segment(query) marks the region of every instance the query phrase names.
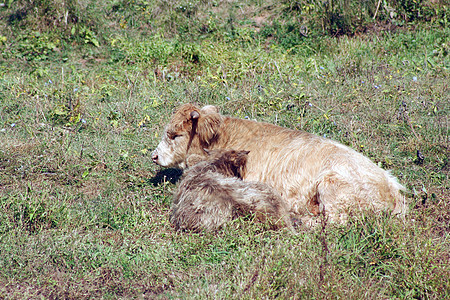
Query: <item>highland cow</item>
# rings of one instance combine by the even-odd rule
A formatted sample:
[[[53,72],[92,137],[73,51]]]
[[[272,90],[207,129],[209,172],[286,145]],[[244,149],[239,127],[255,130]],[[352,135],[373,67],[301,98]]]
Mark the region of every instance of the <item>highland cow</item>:
[[[213,231],[218,229],[228,222],[242,216],[253,214],[255,219],[264,223],[273,229],[287,227],[292,230],[291,222],[288,210],[280,195],[270,187],[262,183],[254,182],[244,182],[240,178],[244,177],[248,151],[211,151],[206,161],[198,161],[204,158],[192,154],[188,159],[188,166],[195,164],[187,169],[174,194],[171,216],[171,221],[177,230],[206,231]]]
[[[248,181],[257,181],[267,184],[278,191],[291,212],[297,215],[301,215],[304,222],[314,222],[314,218],[323,212],[333,221],[345,220],[349,212],[355,209],[371,209],[376,212],[387,211],[403,216],[406,211],[405,199],[401,192],[404,188],[389,172],[380,168],[368,158],[352,149],[337,142],[302,131],[288,129],[268,123],[239,119],[221,115],[216,107],[210,105],[200,108],[191,104],[184,104],[176,110],[165,130],[161,141],[151,156],[153,161],[160,166],[186,168],[186,157],[192,154],[207,157],[206,149],[245,149],[250,151],[243,180]]]

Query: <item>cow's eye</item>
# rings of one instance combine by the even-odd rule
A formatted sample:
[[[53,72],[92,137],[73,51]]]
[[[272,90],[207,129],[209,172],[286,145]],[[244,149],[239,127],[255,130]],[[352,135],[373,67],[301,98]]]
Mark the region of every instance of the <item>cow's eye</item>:
[[[172,133],[168,135],[169,139],[173,140],[181,136],[180,134],[178,134]]]

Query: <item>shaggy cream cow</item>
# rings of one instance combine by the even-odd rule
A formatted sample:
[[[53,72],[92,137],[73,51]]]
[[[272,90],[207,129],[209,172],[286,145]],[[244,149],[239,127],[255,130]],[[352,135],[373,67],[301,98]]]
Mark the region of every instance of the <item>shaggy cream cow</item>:
[[[250,151],[243,180],[263,182],[276,189],[280,194],[291,212],[307,224],[315,223],[314,217],[323,212],[333,221],[344,221],[350,211],[361,209],[370,209],[377,212],[384,211],[391,211],[395,214],[404,215],[406,211],[405,197],[399,192],[405,189],[390,173],[380,168],[369,159],[356,151],[335,141],[301,131],[293,130],[267,123],[222,116],[214,105],[201,108],[191,104],[184,104],[177,109],[166,127],[161,141],[152,154],[153,161],[160,166],[185,168],[187,156],[194,154],[207,157],[205,149],[244,149]]]

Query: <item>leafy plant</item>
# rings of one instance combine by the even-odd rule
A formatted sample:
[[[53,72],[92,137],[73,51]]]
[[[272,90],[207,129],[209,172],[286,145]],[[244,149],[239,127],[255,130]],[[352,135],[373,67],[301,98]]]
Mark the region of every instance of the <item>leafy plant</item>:
[[[73,26],[71,30],[72,37],[73,36],[75,36],[76,32],[81,38],[85,44],[91,44],[99,48],[100,44],[94,32],[87,27],[85,26]]]
[[[50,53],[55,51],[60,44],[60,40],[53,37],[50,34],[37,32],[32,32],[34,33],[21,35],[18,40],[18,53],[15,55],[18,57],[23,57],[29,60],[43,60],[48,58]]]

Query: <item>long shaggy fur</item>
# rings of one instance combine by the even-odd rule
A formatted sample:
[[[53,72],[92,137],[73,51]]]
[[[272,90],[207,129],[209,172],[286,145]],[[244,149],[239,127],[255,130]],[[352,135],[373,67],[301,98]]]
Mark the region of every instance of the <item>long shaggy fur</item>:
[[[331,220],[344,220],[350,211],[356,209],[371,209],[377,212],[387,210],[403,216],[407,210],[405,200],[401,192],[404,188],[390,173],[380,168],[366,157],[350,148],[334,141],[302,131],[293,130],[266,123],[239,119],[221,115],[215,106],[207,106],[200,108],[191,104],[185,104],[178,108],[167,126],[162,139],[152,156],[154,162],[162,166],[186,167],[186,158],[192,154],[206,157],[205,149],[245,149],[250,151],[246,167],[247,171],[243,177],[244,181],[258,181],[269,185],[277,190],[292,213],[302,216],[304,221],[311,221],[310,217],[319,215],[324,210]]]
[[[197,163],[186,171],[174,194],[171,216],[171,221],[177,230],[204,231],[213,231],[221,227],[226,223],[238,217],[254,213],[255,219],[267,224],[272,228],[277,229],[285,226],[292,230],[292,226],[287,208],[280,195],[270,187],[262,183],[252,182],[245,182],[240,179],[245,173],[245,167],[248,151],[212,151],[206,161],[197,162],[200,157],[193,154],[188,160],[190,164]]]

